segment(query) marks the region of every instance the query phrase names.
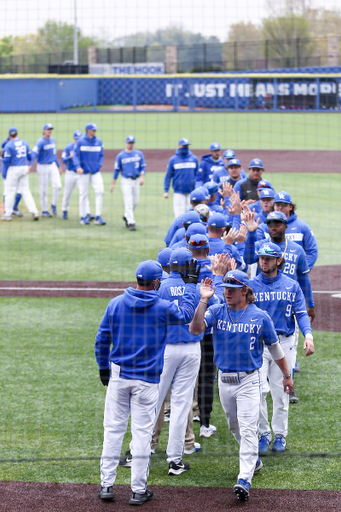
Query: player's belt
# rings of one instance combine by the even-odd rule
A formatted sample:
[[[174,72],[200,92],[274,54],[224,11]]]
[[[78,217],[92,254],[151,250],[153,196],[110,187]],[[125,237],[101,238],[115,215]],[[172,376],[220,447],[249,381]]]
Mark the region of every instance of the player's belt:
[[[129,177],[129,179],[135,180],[139,177],[137,176],[135,177]]]
[[[220,378],[223,383],[236,384],[240,383],[243,379],[249,375],[254,373],[255,371],[256,370],[247,371],[235,372],[227,370],[228,371],[221,371]]]

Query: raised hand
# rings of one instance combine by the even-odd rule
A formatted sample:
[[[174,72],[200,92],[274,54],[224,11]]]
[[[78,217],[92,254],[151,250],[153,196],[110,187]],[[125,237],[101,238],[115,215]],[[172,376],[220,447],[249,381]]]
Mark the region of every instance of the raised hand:
[[[214,285],[212,288],[212,279],[208,278],[205,278],[207,279],[201,281],[200,288],[200,295],[201,299],[209,301],[208,300],[214,295],[215,289]]]

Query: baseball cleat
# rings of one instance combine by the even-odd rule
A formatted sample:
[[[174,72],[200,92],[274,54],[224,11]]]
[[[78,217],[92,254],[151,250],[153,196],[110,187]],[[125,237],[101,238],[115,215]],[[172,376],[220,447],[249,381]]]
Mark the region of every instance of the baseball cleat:
[[[51,217],[53,216],[47,211],[42,211],[42,217],[52,218]]]
[[[154,495],[152,491],[146,490],[144,494],[135,493],[133,492],[129,502],[130,505],[141,505],[148,501],[150,501],[154,499]]]
[[[95,219],[96,218],[92,215],[90,214],[86,214],[88,215],[86,216],[89,221],[91,221]]]
[[[3,216],[2,214],[1,220],[4,221],[11,221],[12,219],[12,217],[10,216],[8,216],[4,214]]]
[[[299,373],[301,370],[300,366],[298,364],[296,360],[295,364],[295,368],[294,369],[295,373]]]
[[[184,472],[190,470],[190,466],[187,462],[183,462],[181,459],[179,463],[172,462],[169,463],[169,468],[168,475],[179,475]]]
[[[12,214],[19,217],[23,217],[23,213],[21,212],[17,209],[13,209],[12,212]]]
[[[101,218],[103,217],[97,216],[96,217],[94,223],[94,224],[99,225],[105,225],[106,223],[106,221],[103,221],[105,220]]]
[[[125,223],[127,228],[129,227],[129,224],[126,217],[124,216],[123,215],[123,219]]]
[[[289,402],[292,403],[296,403],[300,400],[299,399],[296,394],[294,388],[293,389],[289,394]]]
[[[247,501],[249,497],[250,483],[247,481],[243,479],[238,479],[238,480],[237,484],[233,487],[233,491],[241,501]]]
[[[38,221],[39,219],[39,214],[37,213],[33,213],[35,214],[32,214],[33,221]]]
[[[56,206],[51,204],[52,215],[53,214],[55,217],[57,214],[57,210]]]
[[[130,224],[129,227],[130,231],[136,231],[136,226],[133,222],[133,224]]]
[[[104,487],[102,485],[98,492],[98,497],[102,499],[103,500],[110,500],[114,499],[114,495],[112,486],[108,487]]]
[[[194,444],[192,448],[186,450],[185,448],[184,453],[186,455],[190,455],[196,452],[201,450],[201,446],[200,443],[196,442],[194,442]]]
[[[259,440],[258,449],[260,454],[264,454],[268,452],[269,452],[269,446],[271,442],[272,439],[271,432],[266,432],[262,434],[261,433]]]
[[[63,211],[62,216],[62,217],[64,220],[68,220],[68,212],[67,211]]]
[[[207,438],[216,433],[217,431],[216,427],[212,425],[210,425],[207,427],[204,425],[202,425],[201,424],[199,437],[205,437]]]
[[[170,410],[169,410],[165,412],[164,415],[164,422],[169,422],[170,420]]]
[[[198,415],[194,415],[193,418],[193,422],[200,422],[200,416]]]
[[[275,435],[275,437],[274,442],[272,447],[272,451],[277,452],[284,452],[286,447],[286,440],[284,436],[280,435]]]
[[[80,223],[82,225],[89,225],[90,223],[87,218],[88,217],[83,217],[85,218],[81,218]]]
[[[258,472],[263,468],[263,464],[261,460],[260,461],[260,457],[258,457],[254,471],[254,472]]]
[[[119,461],[119,465],[125,467],[131,467],[132,461],[132,455],[130,451],[131,450],[128,450],[123,457],[121,457]]]

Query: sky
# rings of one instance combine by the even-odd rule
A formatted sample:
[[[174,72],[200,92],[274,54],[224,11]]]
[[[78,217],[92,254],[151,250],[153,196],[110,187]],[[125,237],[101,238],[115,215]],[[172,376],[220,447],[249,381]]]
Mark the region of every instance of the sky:
[[[201,33],[206,36],[216,35],[222,41],[226,40],[228,32],[229,25],[241,21],[251,21],[258,24],[268,13],[266,6],[266,0],[110,0],[12,0],[3,4],[0,37],[7,35],[22,35],[34,32],[48,20],[62,21],[74,24],[74,3],[77,2],[78,25],[84,34],[111,40],[129,35],[139,31],[153,31],[173,24],[180,25],[185,29]],[[310,4],[314,7],[322,6],[328,8],[340,9],[340,0],[310,0]]]

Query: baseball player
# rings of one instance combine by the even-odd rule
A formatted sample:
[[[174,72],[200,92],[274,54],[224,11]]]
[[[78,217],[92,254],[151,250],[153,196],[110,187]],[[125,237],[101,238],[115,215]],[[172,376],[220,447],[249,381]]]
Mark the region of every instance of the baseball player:
[[[197,335],[212,327],[214,354],[214,361],[219,370],[218,382],[220,399],[232,434],[240,445],[239,457],[240,469],[237,482],[233,490],[240,500],[248,500],[252,478],[255,470],[261,470],[262,464],[258,455],[258,440],[257,436],[260,398],[260,382],[259,373],[262,363],[264,344],[269,348],[270,353],[283,375],[283,387],[285,392],[289,393],[293,385],[290,371],[271,319],[268,314],[257,307],[254,303],[254,297],[247,274],[237,270],[230,271],[225,275],[225,265],[219,266],[221,259],[213,264],[216,284],[213,288],[202,286],[200,290],[201,299],[189,328],[192,334]],[[208,299],[213,295],[215,288],[220,296],[222,291],[225,302],[207,308]]]
[[[57,215],[57,202],[62,185],[60,175],[60,164],[57,155],[57,150],[55,140],[51,135],[53,128],[52,124],[48,123],[43,126],[43,135],[36,143],[32,150],[32,166],[36,157],[37,159],[37,168],[41,208],[43,217],[52,217],[48,210],[48,184],[50,179],[53,191],[52,196],[51,210],[53,215]]]
[[[162,249],[158,252],[157,261],[161,264],[163,272],[162,276],[161,281],[168,278],[170,273],[170,256],[172,252],[171,248],[166,247]]]
[[[242,180],[235,184],[234,189],[236,193],[239,193],[240,199],[248,201],[249,200],[256,201],[258,200],[257,187],[258,184],[261,179],[262,173],[265,171],[262,161],[256,158],[250,161],[249,168],[250,173],[249,178]]]
[[[314,353],[314,345],[310,321],[306,310],[304,296],[298,283],[279,271],[285,264],[280,247],[276,244],[270,242],[262,245],[257,252],[261,271],[258,276],[250,281],[255,297],[255,304],[261,309],[268,312],[272,319],[289,367],[292,368],[293,347],[295,340],[295,322],[294,315],[305,338],[303,348],[308,356]],[[281,384],[282,376],[280,371],[273,361],[266,346],[263,357],[263,364],[260,371],[261,389],[260,417],[259,426],[260,433],[259,446],[259,454],[268,452],[272,437],[268,418],[266,397],[268,392],[268,381],[273,402],[272,428],[274,433],[274,441],[271,449],[276,452],[281,452],[285,451],[288,428],[289,396],[283,392]]]
[[[104,150],[102,142],[96,135],[97,127],[94,123],[88,123],[85,128],[86,134],[78,139],[74,147],[73,164],[76,168],[76,172],[82,176],[77,183],[80,195],[80,211],[81,219],[80,224],[87,225],[90,223],[87,217],[87,203],[89,184],[92,184],[95,194],[95,202],[96,214],[94,224],[99,225],[107,224],[101,216],[104,191],[103,179],[100,172],[104,159]]]
[[[0,219],[4,221],[12,221],[13,206],[15,195],[19,186],[27,208],[32,214],[34,221],[39,219],[38,211],[32,195],[29,188],[29,182],[28,175],[31,169],[31,163],[32,159],[30,149],[28,143],[18,137],[17,131],[15,128],[15,136],[12,136],[10,141],[6,144],[4,151],[4,156],[2,162],[2,171],[6,181],[5,210],[4,214]]]
[[[171,181],[174,190],[173,199],[173,206],[175,218],[184,213],[190,206],[190,194],[194,189],[199,166],[198,159],[189,149],[190,141],[186,138],[181,138],[178,142],[178,148],[174,156],[171,157],[168,164],[164,181],[164,192],[163,196],[167,199],[169,196],[169,189]]]
[[[134,217],[134,211],[138,203],[139,198],[140,188],[144,183],[145,169],[146,165],[144,156],[141,151],[134,149],[135,138],[132,134],[126,137],[126,149],[118,154],[115,163],[115,169],[113,177],[113,182],[110,189],[110,193],[114,191],[119,172],[121,172],[121,187],[125,208],[125,213],[123,217],[127,227],[132,231],[136,231],[136,225]]]
[[[315,236],[309,225],[297,217],[295,212],[296,206],[292,201],[291,195],[283,191],[275,194],[273,205],[275,211],[283,212],[287,219],[287,224],[286,237],[300,245],[304,249],[306,256],[308,265],[310,270],[312,269],[317,260],[318,254],[318,248]],[[260,240],[269,237],[267,224],[259,225],[259,229],[257,232],[257,239]]]
[[[225,151],[224,150],[223,157],[225,167],[229,173],[230,175],[230,180],[229,180],[233,185],[233,181],[237,182],[241,179],[246,179],[247,177],[245,172],[243,168],[239,169],[234,169],[234,171],[232,171],[229,167],[229,163],[232,159],[236,159],[236,156],[234,151],[230,149],[229,149]]]
[[[259,201],[260,207],[260,211],[256,213],[255,221],[259,220],[260,225],[265,222],[268,214],[273,210],[273,206],[275,194],[274,190],[270,188],[263,188],[260,192],[260,197]],[[252,210],[254,210],[254,205],[257,203],[254,203],[251,207]],[[258,236],[258,231],[257,234]]]
[[[193,209],[186,212],[175,219],[172,223],[164,239],[167,247],[169,246],[172,241],[174,236],[179,229],[183,229],[185,224],[190,224],[196,222],[200,222],[200,217],[198,213]]]
[[[221,184],[226,182],[226,181],[230,182],[233,186],[239,181],[246,178],[241,178],[241,171],[242,169],[240,161],[237,159],[230,159],[228,160],[224,160],[225,164],[224,167],[220,168],[214,172],[212,179],[215,182],[220,186]]]
[[[95,353],[102,384],[108,386],[104,416],[104,438],[101,462],[101,485],[98,494],[102,500],[114,499],[113,486],[119,461],[122,442],[130,412],[132,437],[131,450],[132,455],[131,472],[132,495],[129,504],[138,505],[153,499],[153,492],[146,490],[150,456],[150,446],[159,394],[159,382],[163,367],[163,359],[166,341],[167,326],[172,324],[189,323],[193,316],[195,295],[198,276],[195,260],[191,262],[183,276],[185,287],[181,305],[161,299],[157,291],[162,277],[162,267],[157,261],[148,260],[140,264],[136,270],[137,288],[129,288],[121,295],[110,301],[99,327],[95,344]]]
[[[67,145],[64,149],[62,155],[62,160],[65,165],[66,169],[65,177],[64,190],[62,204],[62,217],[65,221],[68,219],[68,211],[72,193],[76,185],[78,189],[79,187],[78,181],[79,182],[81,176],[78,172],[73,162],[74,146],[78,139],[82,136],[82,131],[76,130],[73,135],[74,142]],[[95,218],[90,214],[90,207],[88,197],[87,199],[87,219],[90,221]]]
[[[193,223],[188,226],[187,229],[184,234],[183,238],[178,242],[173,244],[171,247],[172,250],[185,247],[188,248],[188,244],[190,239],[192,235],[200,234],[205,236],[207,234],[207,230],[203,223],[199,222],[197,223]]]
[[[19,211],[18,206],[22,196],[20,189],[19,188],[16,194],[13,208],[12,215],[17,215],[15,216],[21,217],[23,216],[22,212]],[[17,128],[13,126],[9,128],[9,134],[7,138],[2,143],[2,148],[3,150],[2,155],[2,159],[4,155],[4,149],[7,143],[17,136]],[[3,163],[2,165],[2,174],[4,181],[4,189],[3,200],[5,203],[6,187],[6,179],[3,174],[7,174],[3,171]]]
[[[196,179],[196,187],[199,187],[212,180],[213,174],[223,167],[224,170],[224,162],[220,156],[220,152],[221,148],[219,143],[214,142],[210,146],[210,154],[202,155]]]

